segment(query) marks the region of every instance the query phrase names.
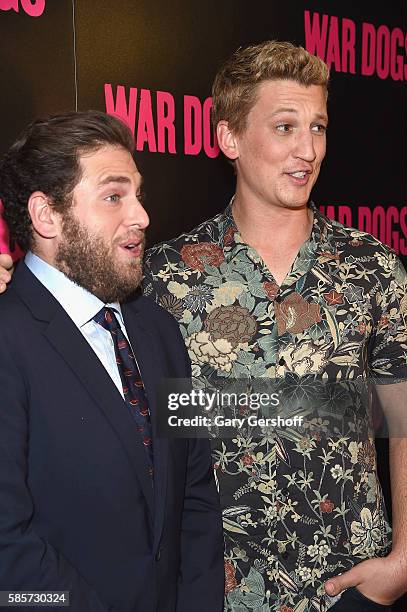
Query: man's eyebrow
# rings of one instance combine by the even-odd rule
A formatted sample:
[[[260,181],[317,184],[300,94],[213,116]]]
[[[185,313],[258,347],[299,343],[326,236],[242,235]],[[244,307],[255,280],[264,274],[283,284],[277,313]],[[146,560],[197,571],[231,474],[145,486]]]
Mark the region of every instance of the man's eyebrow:
[[[281,107],[277,109],[272,113],[271,112],[271,116],[274,116],[278,114],[286,112],[291,113],[298,113],[298,111],[296,109],[288,107]]]
[[[110,183],[118,183],[127,184],[131,183],[131,179],[126,176],[120,175],[109,175],[99,181],[98,183],[98,187],[102,187]],[[143,177],[140,175],[139,187],[141,187],[143,183]]]
[[[118,183],[130,183],[130,179],[127,177],[120,175],[109,175],[99,181],[98,186],[103,186],[105,185],[113,182]]]
[[[290,113],[297,114],[298,112],[296,109],[288,107],[281,107],[276,110],[270,115],[272,117],[281,113]],[[317,113],[315,117],[316,120],[323,120],[328,123],[328,117],[326,114],[322,113]]]

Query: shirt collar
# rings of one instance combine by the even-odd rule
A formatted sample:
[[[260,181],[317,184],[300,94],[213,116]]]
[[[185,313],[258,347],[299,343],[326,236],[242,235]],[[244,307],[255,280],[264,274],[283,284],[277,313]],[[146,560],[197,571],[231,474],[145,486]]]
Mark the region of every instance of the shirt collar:
[[[333,229],[332,225],[329,219],[319,211],[313,201],[309,201],[308,207],[313,211],[314,219],[310,237],[308,243],[311,243],[315,254],[317,255],[326,251],[334,252],[336,250],[331,240]],[[222,214],[218,216],[219,240],[219,244],[225,250],[226,249],[225,255],[227,259],[233,254],[235,247],[241,247],[245,244],[241,238],[233,216],[232,208],[235,195],[233,196],[228,205]]]
[[[118,313],[120,318],[120,322],[123,323],[123,318],[119,302],[105,304],[98,298],[72,281],[63,273],[30,251],[25,255],[25,263],[30,270],[36,277],[55,298],[75,324],[79,328],[83,326],[87,323],[105,306],[115,309]]]

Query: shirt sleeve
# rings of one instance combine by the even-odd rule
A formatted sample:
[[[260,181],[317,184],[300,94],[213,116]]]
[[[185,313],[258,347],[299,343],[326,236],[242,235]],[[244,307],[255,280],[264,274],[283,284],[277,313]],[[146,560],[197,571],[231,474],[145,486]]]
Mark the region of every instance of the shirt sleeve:
[[[378,264],[375,276],[377,283],[374,298],[373,310],[375,319],[375,324],[369,347],[369,362],[370,372],[376,383],[382,384],[398,382],[407,380],[407,274],[402,263],[390,249],[384,249],[375,254]]]

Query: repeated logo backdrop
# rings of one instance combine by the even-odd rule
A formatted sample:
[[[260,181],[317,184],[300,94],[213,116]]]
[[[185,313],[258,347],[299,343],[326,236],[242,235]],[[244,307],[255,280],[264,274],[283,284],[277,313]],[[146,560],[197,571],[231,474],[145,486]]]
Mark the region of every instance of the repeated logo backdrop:
[[[152,220],[149,235],[150,244],[175,236],[223,209],[233,193],[234,178],[230,167],[221,156],[210,125],[211,83],[217,67],[237,47],[271,38],[290,39],[322,57],[332,68],[332,81],[329,103],[330,121],[327,158],[312,197],[325,213],[349,225],[371,232],[388,244],[407,262],[407,210],[404,184],[405,162],[405,120],[407,65],[407,22],[403,3],[353,3],[345,1],[259,0],[249,5],[241,0],[209,0],[203,5],[186,1],[108,0],[0,0],[0,40],[2,93],[0,97],[1,153],[7,148],[22,127],[33,117],[70,108],[96,108],[120,115],[134,132],[138,164],[146,178],[147,204]],[[6,249],[7,230],[0,224],[0,249]]]
[[[234,179],[231,168],[219,153],[210,124],[211,84],[218,65],[237,47],[273,38],[299,43],[331,64],[332,75],[329,104],[328,154],[312,197],[329,216],[372,233],[394,248],[407,262],[407,208],[405,182],[407,47],[407,24],[405,3],[301,0],[206,0],[205,4],[183,0],[136,0],[0,0],[0,76],[2,85],[0,99],[0,154],[5,151],[28,121],[42,115],[75,108],[95,108],[120,115],[134,132],[138,164],[145,177],[148,210],[151,217],[150,244],[172,237],[223,210],[233,193]],[[0,251],[9,249],[7,229],[0,218]],[[21,254],[17,248],[13,253],[16,258]]]

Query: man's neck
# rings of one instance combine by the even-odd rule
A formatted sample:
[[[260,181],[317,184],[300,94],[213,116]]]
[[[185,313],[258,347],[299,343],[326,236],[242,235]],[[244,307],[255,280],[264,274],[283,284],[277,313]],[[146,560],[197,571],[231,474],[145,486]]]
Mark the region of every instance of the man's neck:
[[[296,209],[280,207],[272,207],[266,204],[249,205],[237,196],[234,201],[232,210],[235,223],[244,242],[256,250],[264,261],[278,284],[281,285],[290,269],[302,245],[310,237],[313,221],[313,212],[306,206]]]
[[[292,246],[301,244],[309,238],[312,229],[313,217],[312,211],[306,206],[297,209],[280,207],[272,207],[267,204],[259,204],[253,205],[244,203],[237,195],[233,203],[233,216],[240,234],[245,242],[254,248],[266,249]]]

